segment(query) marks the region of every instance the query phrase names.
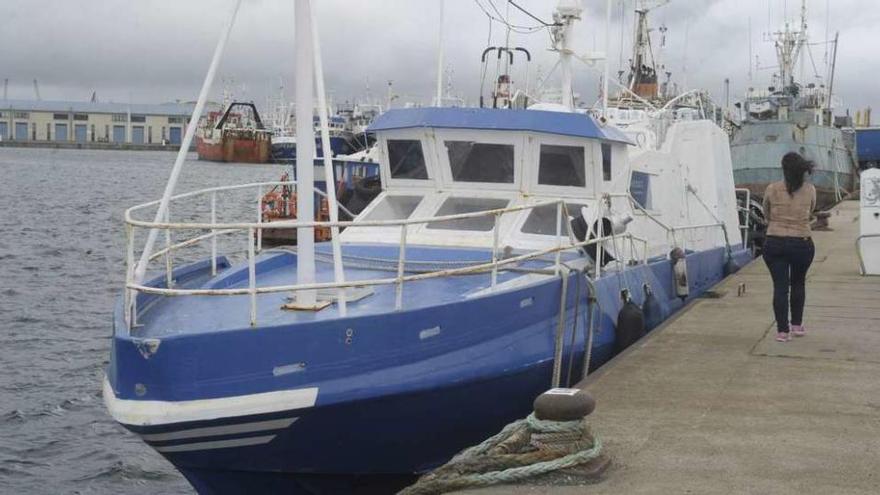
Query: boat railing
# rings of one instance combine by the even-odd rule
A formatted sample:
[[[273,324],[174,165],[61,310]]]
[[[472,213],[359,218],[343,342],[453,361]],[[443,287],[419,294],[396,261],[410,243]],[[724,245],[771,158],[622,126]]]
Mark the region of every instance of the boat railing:
[[[553,256],[553,273],[559,275],[562,271],[562,251],[583,249],[594,243],[597,247],[597,259],[602,259],[603,244],[610,241],[614,246],[616,258],[625,257],[628,246],[629,261],[645,264],[649,258],[648,240],[628,232],[595,235],[582,241],[576,237],[569,222],[562,222],[568,215],[568,207],[563,199],[552,200],[478,212],[410,219],[342,221],[315,221],[285,220],[264,222],[261,205],[263,193],[270,187],[289,186],[295,188],[296,181],[274,181],[208,188],[171,196],[166,212],[170,212],[175,201],[207,196],[210,206],[210,222],[171,221],[172,215],[166,213],[164,221],[135,219],[136,214],[160,205],[160,201],[152,201],[129,208],[125,213],[126,237],[126,288],[124,302],[126,323],[129,330],[137,324],[137,293],[167,296],[219,296],[248,295],[250,299],[250,322],[253,327],[257,322],[257,294],[338,289],[340,315],[345,313],[345,289],[384,285],[396,285],[395,309],[402,310],[404,283],[434,278],[489,273],[492,287],[497,286],[498,272],[518,263]],[[262,249],[262,229],[285,230],[322,227],[400,228],[400,246],[397,264],[396,276],[376,279],[265,286],[257,286],[255,255]],[[410,226],[431,223],[450,222],[487,216],[494,217],[491,261],[421,273],[406,274],[407,233]],[[238,288],[209,288],[187,289],[174,287],[174,251],[210,242],[211,275],[217,275],[217,237],[243,231],[247,231],[248,286]],[[500,235],[502,215],[556,205],[556,224],[555,241],[552,246],[513,256],[501,256]],[[135,229],[153,229],[165,232],[165,246],[147,257],[147,264],[164,257],[165,287],[147,285],[136,275],[147,270],[138,270],[135,255]],[[256,203],[255,221],[217,222],[218,193],[253,189]],[[172,242],[172,231],[194,231],[206,231],[184,240]],[[596,264],[595,277],[601,276],[601,264]],[[619,249],[618,242],[624,243]]]

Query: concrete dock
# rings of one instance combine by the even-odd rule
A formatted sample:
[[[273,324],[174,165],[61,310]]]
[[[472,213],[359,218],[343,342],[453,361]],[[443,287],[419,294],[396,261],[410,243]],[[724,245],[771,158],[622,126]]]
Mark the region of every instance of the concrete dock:
[[[470,490],[468,494],[609,494],[676,493],[715,494],[880,494],[880,278],[860,277],[853,243],[858,231],[858,201],[847,201],[831,212],[831,232],[814,232],[817,254],[808,276],[805,321],[809,334],[787,343],[777,343],[771,306],[772,286],[765,264],[759,258],[714,289],[720,297],[700,299],[581,384],[597,398],[597,409],[588,419],[602,439],[613,463],[600,482],[584,486],[517,485]],[[745,284],[745,295],[737,296],[739,284]]]

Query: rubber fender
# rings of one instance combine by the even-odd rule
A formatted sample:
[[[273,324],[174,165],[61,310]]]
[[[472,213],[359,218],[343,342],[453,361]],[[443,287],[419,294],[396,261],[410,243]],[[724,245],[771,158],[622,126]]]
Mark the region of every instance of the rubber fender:
[[[642,306],[642,310],[644,318],[645,331],[648,332],[657,327],[664,320],[664,316],[662,308],[651,288],[648,284],[644,284],[643,288],[645,294]]]
[[[729,256],[723,267],[723,272],[725,277],[735,273],[741,268],[735,261],[732,256]]]
[[[617,319],[617,324],[615,330],[615,349],[617,353],[621,352],[645,335],[645,322],[644,315],[640,307],[630,300],[627,300],[619,312]]]

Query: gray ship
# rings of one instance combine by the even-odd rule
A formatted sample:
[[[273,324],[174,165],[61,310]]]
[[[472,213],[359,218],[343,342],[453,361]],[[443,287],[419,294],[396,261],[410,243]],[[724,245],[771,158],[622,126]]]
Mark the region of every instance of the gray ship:
[[[855,189],[857,162],[855,147],[855,136],[849,117],[834,117],[831,98],[833,86],[834,62],[836,58],[837,36],[833,42],[833,54],[828,68],[827,85],[823,82],[803,84],[796,82],[794,76],[797,66],[804,64],[809,48],[806,17],[806,1],[802,0],[800,27],[794,28],[787,22],[783,30],[774,34],[779,72],[773,76],[775,85],[765,90],[750,89],[744,101],[740,104],[742,120],[733,127],[731,143],[734,177],[737,187],[748,188],[754,196],[760,197],[768,184],[782,179],[781,157],[790,151],[798,152],[816,164],[811,180],[817,189],[818,209],[825,209],[840,201]]]

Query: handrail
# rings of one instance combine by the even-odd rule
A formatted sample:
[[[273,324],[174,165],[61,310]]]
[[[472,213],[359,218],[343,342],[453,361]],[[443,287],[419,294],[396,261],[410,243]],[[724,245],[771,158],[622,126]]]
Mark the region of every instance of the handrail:
[[[872,234],[861,234],[856,238],[855,243],[856,252],[858,259],[860,267],[860,275],[865,276],[878,276],[875,274],[868,274],[866,268],[861,250],[861,241],[868,238],[880,238],[880,233],[876,233]]]
[[[560,275],[561,252],[596,244],[598,248],[596,277],[598,277],[603,242],[612,241],[617,251],[616,239],[623,239],[624,243],[614,255],[623,257],[629,240],[629,256],[633,261],[647,263],[649,248],[648,240],[628,233],[606,235],[602,231],[594,238],[579,242],[574,238],[570,223],[566,222],[568,242],[563,242],[562,222],[564,214],[568,218],[568,209],[563,198],[510,207],[467,213],[421,218],[390,220],[317,221],[287,220],[271,222],[272,229],[293,229],[305,227],[394,227],[402,229],[396,277],[326,283],[316,283],[258,287],[256,283],[255,245],[259,252],[261,231],[268,226],[259,215],[255,222],[233,222],[225,223],[216,221],[216,196],[218,192],[256,188],[258,209],[263,189],[268,186],[295,185],[296,181],[271,181],[238,185],[213,187],[172,196],[169,201],[210,195],[211,222],[172,222],[167,217],[161,222],[134,219],[132,214],[159,203],[155,201],[133,206],[124,212],[127,236],[126,319],[130,330],[137,322],[137,293],[171,296],[204,295],[248,295],[250,300],[250,318],[252,327],[256,325],[258,294],[321,289],[337,289],[340,293],[344,288],[396,284],[395,308],[402,310],[403,283],[434,278],[490,272],[491,287],[497,286],[497,274],[499,269],[521,261],[539,259],[552,254],[552,259],[545,260],[554,265],[553,274]],[[405,256],[408,226],[483,217],[494,217],[492,237],[493,251],[491,261],[468,266],[407,275],[405,271]],[[211,239],[211,275],[216,275],[216,244],[218,236],[244,231],[248,233],[247,263],[248,267],[248,285],[242,288],[210,289],[182,289],[173,286],[171,252]],[[556,205],[556,241],[553,246],[506,258],[499,258],[501,218],[504,214],[533,209],[552,205]],[[135,228],[166,229],[166,247],[149,255],[148,262],[165,257],[165,287],[150,287],[134,277],[135,271],[133,241]],[[205,230],[209,232],[175,243],[171,242],[170,231],[175,230]],[[670,233],[675,231],[719,226],[719,224],[706,224],[669,227],[644,211]],[[633,207],[641,209],[630,195],[626,195]],[[641,256],[637,255],[636,242],[642,244]]]

